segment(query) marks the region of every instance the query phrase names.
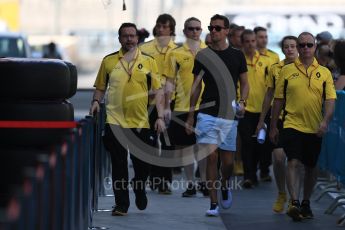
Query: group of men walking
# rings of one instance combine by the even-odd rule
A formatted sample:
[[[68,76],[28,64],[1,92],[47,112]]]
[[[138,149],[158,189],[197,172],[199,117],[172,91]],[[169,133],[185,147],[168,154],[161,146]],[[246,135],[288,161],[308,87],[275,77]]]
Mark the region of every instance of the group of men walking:
[[[217,14],[212,17],[208,27],[210,38],[207,46],[200,38],[202,30],[201,21],[193,16],[185,21],[183,32],[187,40],[180,46],[174,43],[173,38],[176,24],[174,18],[168,14],[162,14],[157,18],[153,33],[155,37],[152,41],[138,45],[138,31],[135,24],[123,23],[119,29],[120,50],[105,57],[102,62],[95,83],[95,90],[90,110],[91,115],[100,109],[100,104],[106,92],[106,121],[104,143],[112,158],[112,174],[115,203],[112,215],[126,215],[130,204],[128,186],[132,185],[136,198],[135,202],[138,209],[143,210],[147,207],[146,181],[149,176],[152,190],[157,190],[161,194],[172,194],[168,183],[172,181],[172,173],[170,168],[159,165],[150,165],[135,154],[131,154],[135,176],[129,183],[127,153],[132,151],[129,137],[124,141],[117,134],[125,135],[133,134],[149,145],[156,146],[156,142],[162,142],[162,150],[174,150],[176,157],[187,152],[181,150],[193,146],[191,153],[198,162],[201,180],[199,187],[203,194],[210,197],[210,207],[206,212],[206,216],[218,216],[220,207],[229,209],[233,200],[229,181],[232,173],[235,155],[239,142],[243,164],[243,188],[253,188],[258,185],[257,171],[260,167],[260,180],[271,181],[269,169],[273,155],[273,170],[278,190],[278,195],[273,207],[274,212],[282,212],[287,201],[286,184],[290,197],[290,201],[287,213],[294,220],[313,217],[309,200],[316,179],[315,168],[321,145],[321,137],[325,132],[333,112],[336,96],[331,74],[326,68],[318,64],[314,56],[316,46],[314,36],[306,31],[297,37],[291,36],[284,37],[281,44],[285,59],[279,62],[278,55],[267,49],[267,30],[261,26],[251,30],[236,26],[232,28],[227,17]],[[194,163],[185,164],[182,161],[189,184],[182,197],[195,196]],[[267,129],[269,136],[262,145],[256,141],[256,136],[260,129]],[[300,203],[299,197],[302,165],[305,172],[303,198]],[[232,100],[235,100],[236,110],[232,112]],[[217,189],[218,178],[221,186]]]

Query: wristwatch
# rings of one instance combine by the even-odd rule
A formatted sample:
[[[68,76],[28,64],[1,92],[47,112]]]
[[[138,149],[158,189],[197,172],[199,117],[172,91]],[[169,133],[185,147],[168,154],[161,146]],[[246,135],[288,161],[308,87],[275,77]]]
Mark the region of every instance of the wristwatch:
[[[246,106],[246,100],[242,99],[241,99],[237,102],[244,104],[242,105]]]

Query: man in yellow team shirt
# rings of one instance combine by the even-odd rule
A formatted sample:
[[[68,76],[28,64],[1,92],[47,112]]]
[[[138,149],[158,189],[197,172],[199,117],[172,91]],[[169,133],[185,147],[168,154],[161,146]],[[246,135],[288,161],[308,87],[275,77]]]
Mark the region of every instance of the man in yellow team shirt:
[[[261,55],[266,56],[270,59],[270,64],[272,65],[278,63],[279,63],[280,59],[279,60],[279,55],[273,51],[269,49],[267,49],[268,40],[267,29],[259,26],[254,28],[254,32],[256,35],[257,44],[257,48]]]
[[[277,123],[282,106],[285,102],[283,121],[283,129],[279,138],[281,142],[288,159],[287,174],[287,184],[290,195],[291,202],[287,213],[293,220],[298,221],[305,218],[313,218],[313,214],[310,206],[310,197],[316,181],[316,165],[321,148],[322,136],[327,130],[328,124],[333,114],[336,95],[331,73],[327,68],[320,65],[314,57],[316,46],[314,36],[308,32],[302,32],[298,38],[298,46],[299,58],[295,62],[285,66],[282,68],[275,92],[271,124],[270,137],[273,142],[277,142],[278,134]],[[299,201],[300,187],[300,182],[303,178],[299,170],[302,165],[304,166],[304,182],[303,199],[301,205]]]
[[[156,60],[158,67],[159,72],[162,77],[162,82],[164,90],[165,104],[164,118],[166,123],[168,123],[170,119],[171,115],[170,102],[173,98],[171,98],[172,92],[173,92],[172,85],[168,83],[166,83],[166,79],[164,75],[164,67],[168,68],[165,63],[169,53],[178,46],[173,42],[173,37],[175,34],[175,28],[176,24],[175,20],[171,15],[167,14],[163,14],[158,16],[153,32],[155,38],[152,40],[142,44],[139,48],[143,52],[151,56]],[[151,187],[154,191],[157,187],[160,194],[171,194],[171,190],[168,182],[172,183],[172,173],[171,168],[152,165],[150,175]],[[170,142],[170,138],[165,131],[160,137],[162,144],[162,149],[172,149],[173,147]],[[153,127],[157,116],[157,112],[153,109],[149,114],[151,127]],[[152,105],[150,109],[151,111]]]
[[[183,33],[184,32],[186,39],[182,46],[175,48],[169,55],[167,61],[168,66],[165,73],[167,80],[174,88],[174,106],[172,118],[169,129],[169,135],[173,144],[178,152],[178,154],[183,154],[178,148],[194,145],[196,141],[194,133],[190,135],[187,135],[184,125],[190,108],[190,97],[194,76],[192,72],[194,64],[194,60],[197,53],[202,49],[207,47],[205,43],[200,40],[200,36],[202,31],[200,20],[194,17],[192,17],[185,20]],[[193,177],[194,171],[194,161],[193,164],[185,166],[184,169],[188,185],[187,190],[181,195],[184,197],[191,197],[196,195],[196,188]],[[195,158],[200,161],[198,162],[201,180],[199,184],[200,191],[205,195],[208,195],[208,191],[206,188],[206,159]],[[196,106],[198,110],[201,99],[200,97]]]
[[[274,96],[274,92],[276,84],[279,78],[279,74],[282,68],[282,67],[295,61],[298,56],[297,45],[297,37],[293,36],[286,36],[282,39],[281,44],[282,51],[285,55],[285,59],[278,63],[273,65],[272,66],[269,71],[269,74],[266,80],[267,89],[264,101],[262,106],[262,110],[256,130],[257,135],[260,129],[264,129],[269,130],[269,127],[265,128],[265,119],[271,108],[271,104]],[[273,170],[278,191],[278,196],[273,206],[273,211],[279,213],[283,211],[285,203],[287,200],[286,191],[285,186],[286,188],[286,172],[286,156],[281,146],[279,145],[275,145],[272,154],[273,166]],[[279,130],[283,129],[282,128],[282,121],[283,120],[279,119],[278,124]]]
[[[99,103],[103,98],[107,89],[108,91],[106,102],[106,118],[105,133],[103,141],[106,148],[110,154],[112,162],[112,171],[113,189],[115,197],[115,206],[111,215],[126,215],[130,204],[129,200],[128,181],[127,145],[131,149],[131,143],[121,143],[120,137],[114,133],[120,133],[124,135],[129,132],[133,132],[136,136],[146,143],[149,143],[149,128],[150,128],[147,109],[150,94],[154,95],[158,113],[158,118],[155,123],[155,128],[158,133],[163,131],[165,127],[163,119],[162,94],[160,78],[155,60],[151,57],[144,54],[137,48],[138,36],[136,25],[131,23],[123,23],[119,29],[119,41],[121,44],[121,49],[117,52],[107,55],[102,61],[94,86],[96,87],[90,109],[90,114],[100,110]],[[149,165],[131,154],[135,175],[132,181],[132,185],[136,198],[135,203],[139,210],[144,210],[147,205],[147,199],[145,189],[145,185],[149,172]]]
[[[261,156],[267,152],[271,153],[268,149],[269,144],[267,139],[263,145],[258,144],[254,135],[261,111],[264,98],[266,91],[266,86],[265,81],[270,64],[268,57],[260,55],[256,48],[256,38],[255,33],[251,30],[247,29],[243,31],[241,36],[243,48],[243,52],[245,56],[248,70],[248,80],[250,89],[246,104],[244,117],[239,120],[239,132],[242,143],[242,157],[244,172],[244,180],[242,184],[244,188],[251,188],[258,183],[257,177],[256,175],[258,162]],[[267,178],[269,171],[265,172],[261,171],[261,178]]]

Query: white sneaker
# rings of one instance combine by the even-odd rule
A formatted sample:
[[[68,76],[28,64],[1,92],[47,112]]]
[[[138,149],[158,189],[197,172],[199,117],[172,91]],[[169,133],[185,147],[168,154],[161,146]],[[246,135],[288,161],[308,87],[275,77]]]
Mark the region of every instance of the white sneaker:
[[[217,205],[215,209],[210,209],[206,211],[206,216],[212,217],[216,217],[219,216],[219,208]]]
[[[221,189],[219,189],[218,196],[219,203],[223,209],[229,209],[232,205],[232,194],[230,189],[225,190],[225,191]]]

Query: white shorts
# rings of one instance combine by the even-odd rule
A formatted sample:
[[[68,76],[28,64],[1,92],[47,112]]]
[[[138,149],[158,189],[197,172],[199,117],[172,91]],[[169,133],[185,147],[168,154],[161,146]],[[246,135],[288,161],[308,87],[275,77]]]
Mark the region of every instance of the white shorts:
[[[212,116],[207,114],[199,113],[197,117],[196,130],[196,138],[197,143],[204,144],[216,144],[220,149],[228,151],[236,151],[236,145],[237,131],[238,121],[234,120],[229,120]]]

